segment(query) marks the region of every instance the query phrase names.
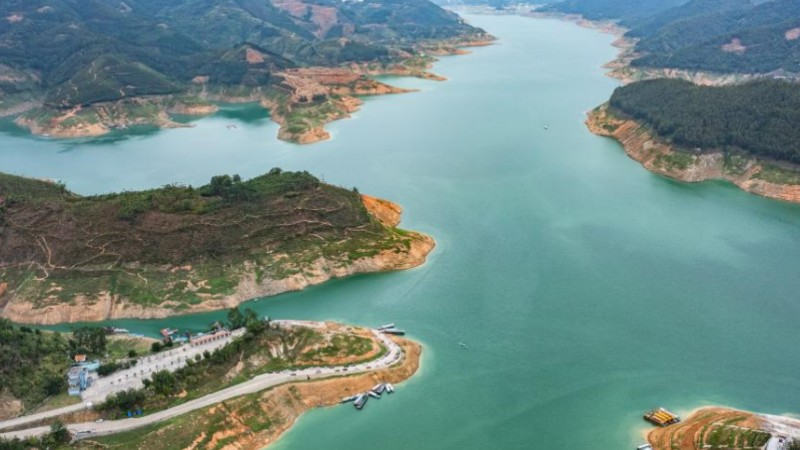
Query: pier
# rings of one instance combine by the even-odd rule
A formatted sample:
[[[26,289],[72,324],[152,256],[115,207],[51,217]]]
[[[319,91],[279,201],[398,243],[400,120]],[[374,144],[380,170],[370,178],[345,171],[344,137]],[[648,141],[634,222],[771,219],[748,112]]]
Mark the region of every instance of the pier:
[[[646,413],[643,416],[645,420],[657,426],[664,427],[676,423],[680,422],[680,418],[678,415],[671,412],[662,407],[656,409]]]

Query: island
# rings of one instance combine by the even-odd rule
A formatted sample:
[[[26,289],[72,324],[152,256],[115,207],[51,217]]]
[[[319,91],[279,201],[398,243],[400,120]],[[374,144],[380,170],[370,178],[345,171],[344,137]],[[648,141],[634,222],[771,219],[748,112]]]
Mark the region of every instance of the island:
[[[180,314],[230,308],[248,300],[300,289],[334,278],[363,273],[408,269],[423,264],[436,243],[429,236],[397,228],[402,208],[390,202],[359,194],[357,190],[327,185],[306,172],[287,172],[277,169],[249,180],[227,175],[216,176],[205,186],[168,185],[157,189],[82,197],[53,182],[0,174],[0,311],[0,316],[19,323],[40,324],[98,321],[117,318],[159,318]]]
[[[460,54],[462,46],[485,45],[495,38],[427,0],[395,2],[376,1],[280,0],[257,2],[198,0],[137,0],[113,1],[100,7],[92,3],[45,0],[41,2],[3,2],[0,9],[0,117],[14,117],[17,124],[39,135],[58,138],[97,136],[133,126],[191,127],[189,118],[215,113],[220,102],[260,102],[280,126],[277,138],[298,143],[313,143],[330,137],[323,127],[329,121],[346,117],[362,103],[358,96],[407,92],[372,79],[376,75],[399,75],[441,79],[428,71],[436,55]]]

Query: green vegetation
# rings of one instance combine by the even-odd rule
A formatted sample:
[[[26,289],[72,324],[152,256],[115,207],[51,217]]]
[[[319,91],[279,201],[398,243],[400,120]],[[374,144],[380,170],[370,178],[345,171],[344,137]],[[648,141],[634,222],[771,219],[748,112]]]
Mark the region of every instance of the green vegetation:
[[[761,170],[754,175],[754,178],[761,179],[773,183],[791,185],[800,185],[800,171],[785,169],[774,165],[764,164]]]
[[[171,309],[182,310],[210,298],[220,298],[233,293],[243,278],[252,277],[259,280],[280,279],[309,270],[321,258],[338,267],[346,267],[356,259],[392,249],[401,253],[407,251],[414,236],[382,225],[367,212],[357,192],[324,184],[306,172],[285,172],[275,168],[270,173],[246,181],[237,176],[215,176],[210,184],[197,188],[173,185],[147,191],[80,197],[50,183],[0,174],[1,217],[10,219],[0,223],[4,240],[0,243],[1,263],[0,281],[8,282],[13,301],[33,302],[36,306],[70,303],[79,295],[90,304],[102,301],[104,295],[116,295],[122,300],[145,306],[167,305]]]
[[[135,430],[77,442],[74,448],[85,450],[144,448],[155,450],[165,450],[189,448],[194,444],[199,448],[207,448],[211,442],[215,433],[231,429],[231,410],[238,412],[236,418],[242,421],[234,425],[238,427],[243,426],[247,428],[246,432],[258,432],[267,430],[281,421],[281,417],[275,417],[275,411],[265,410],[259,406],[259,400],[263,393],[258,393],[241,396],[225,402],[223,407],[211,407],[183,415]],[[217,441],[216,449],[224,447],[233,436]]]
[[[87,354],[91,357],[102,358],[107,351],[105,330],[98,327],[79,327],[70,334],[42,331],[24,326],[17,326],[5,319],[0,319],[0,395],[13,397],[5,400],[18,400],[22,402],[21,412],[29,413],[75,403],[79,398],[67,396],[66,372],[73,363],[74,354]],[[114,345],[118,349],[113,352],[108,352],[112,358],[101,364],[98,373],[104,375],[129,367],[131,363],[127,361],[115,361],[119,353],[128,353],[132,347],[139,348],[143,344],[135,339],[125,339]]]
[[[706,448],[724,450],[724,449],[751,448],[762,448],[771,437],[770,433],[763,431],[740,427],[736,425],[746,418],[744,417],[729,419],[722,424],[711,425],[709,430],[705,430],[701,435],[704,442],[698,442],[698,448]]]
[[[748,0],[693,0],[687,4],[663,12],[633,24],[629,36],[641,39],[635,49],[646,54],[632,62],[635,67],[664,67],[723,73],[769,73],[777,71],[800,73],[800,41],[790,38],[787,32],[800,26],[800,3],[793,0],[778,0],[767,2],[752,2]],[[728,45],[735,42],[739,45]]]
[[[210,0],[127,0],[122,3],[87,1],[38,0],[11,0],[0,3],[0,82],[0,98],[30,94],[44,98],[50,108],[64,108],[150,95],[183,93],[190,89],[195,76],[206,76],[212,86],[236,86],[263,87],[272,83],[274,72],[300,65],[333,66],[350,62],[396,60],[400,49],[407,50],[425,39],[447,39],[481,32],[461,21],[458,16],[425,0],[367,0],[363,2],[336,2],[328,0],[303,0],[290,12],[271,3],[240,0],[221,2]],[[324,24],[314,19],[312,9],[321,8],[329,18]]]
[[[744,74],[759,73],[800,73],[800,41],[789,32],[800,27],[800,4],[795,0],[754,1],[748,0],[673,0],[669,1],[649,0],[568,0],[541,7],[539,11],[579,14],[590,19],[618,21],[629,30],[625,36],[637,39],[635,50],[640,56],[633,60],[631,66],[643,68],[673,68],[695,71]]]
[[[71,441],[72,436],[64,424],[60,421],[56,421],[51,425],[49,433],[44,436],[37,438],[30,438],[22,440],[17,438],[10,440],[0,439],[0,450],[22,450],[39,449],[62,448]]]
[[[49,333],[24,327],[15,326],[5,319],[0,319],[0,394],[9,394],[22,402],[23,410],[31,410],[43,402],[47,397],[56,395],[66,390],[66,372],[71,363],[69,341],[60,333]]]
[[[592,20],[620,20],[624,23],[654,14],[682,4],[687,0],[564,0],[540,7],[538,11],[551,13],[578,14]]]
[[[213,352],[206,352],[193,360],[188,360],[186,366],[174,372],[163,371],[155,373],[150,379],[144,380],[145,389],[122,392],[109,398],[97,408],[111,417],[118,417],[133,409],[142,409],[146,412],[164,409],[250,379],[259,374],[303,367],[332,365],[339,361],[355,361],[364,357],[375,349],[372,339],[341,331],[326,335],[312,328],[278,328],[261,319],[249,308],[243,312],[234,307],[228,314],[230,323],[236,322],[247,327],[246,333],[226,346]],[[377,357],[386,350],[382,348]]]
[[[128,337],[123,335],[110,336],[106,345],[106,354],[109,360],[119,360],[127,358],[134,358],[138,356],[144,356],[150,351],[151,343],[149,339]]]
[[[96,327],[80,327],[72,330],[72,337],[70,340],[70,344],[73,354],[80,354],[103,355],[106,350],[106,333],[102,328]]]
[[[610,107],[645,124],[662,137],[683,148],[705,150],[721,150],[726,153],[739,154],[743,152],[752,156],[800,164],[800,130],[795,125],[800,119],[800,91],[791,83],[776,81],[761,81],[725,87],[706,87],[679,80],[660,79],[638,82],[616,89],[610,100]]]

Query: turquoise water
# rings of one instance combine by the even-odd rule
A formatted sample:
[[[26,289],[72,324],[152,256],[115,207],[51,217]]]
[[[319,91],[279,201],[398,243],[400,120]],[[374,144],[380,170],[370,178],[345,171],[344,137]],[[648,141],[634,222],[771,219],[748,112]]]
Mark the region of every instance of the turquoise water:
[[[79,193],[152,187],[171,182],[201,184],[217,173],[261,174],[273,167],[308,170],[331,182],[394,200],[405,206],[404,226],[431,234],[439,243],[428,264],[406,272],[355,277],[249,304],[264,313],[279,318],[328,319],[368,325],[396,322],[425,345],[422,371],[389,399],[373,401],[360,414],[347,406],[309,412],[273,448],[278,449],[625,449],[641,442],[642,411],[660,405],[683,411],[709,403],[774,413],[800,412],[800,350],[796,346],[800,256],[800,208],[746,194],[724,183],[681,184],[653,175],[626,157],[618,143],[592,135],[583,126],[584,112],[606,100],[617,83],[603,76],[602,64],[615,56],[611,37],[563,22],[507,16],[468,16],[469,20],[501,38],[499,45],[474,50],[473,55],[445,58],[434,69],[451,80],[443,83],[411,79],[393,79],[396,84],[422,89],[419,93],[371,98],[353,119],[331,124],[333,140],[308,147],[275,141],[276,128],[257,107],[232,107],[216,116],[197,121],[194,129],[137,132],[94,141],[66,143],[33,138],[9,131],[0,137],[0,167],[5,171],[62,180]],[[124,327],[151,333],[164,326],[199,327],[222,315],[215,313],[158,321],[116,321]]]

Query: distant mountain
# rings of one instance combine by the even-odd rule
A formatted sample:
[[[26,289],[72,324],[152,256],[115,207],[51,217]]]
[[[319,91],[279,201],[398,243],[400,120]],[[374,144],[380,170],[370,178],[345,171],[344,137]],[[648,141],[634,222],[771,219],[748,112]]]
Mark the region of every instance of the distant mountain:
[[[388,61],[397,53],[426,40],[447,39],[478,32],[455,15],[425,0],[46,0],[6,0],[0,3],[0,97],[24,93],[44,92],[45,104],[55,107],[69,107],[138,96],[181,92],[194,77],[207,77],[210,84],[237,85],[261,85],[270,82],[270,75],[276,71],[300,65],[329,66],[352,62]]]
[[[768,73],[778,71],[800,73],[800,3],[796,0],[777,0],[758,4],[741,0],[695,0],[677,10],[670,10],[641,23],[629,32],[629,36],[641,38],[635,49],[646,54],[632,63],[635,67],[667,67],[680,69],[729,73]]]
[[[709,72],[745,74],[784,73],[800,73],[800,0],[664,0],[566,0],[541,7],[538,11],[568,14],[577,14],[593,20],[614,20],[629,29],[627,36],[638,40],[635,50],[641,55],[630,64],[637,67],[670,68]]]
[[[566,0],[539,7],[538,11],[543,12],[581,15],[588,19],[595,20],[616,20],[625,23],[647,17],[684,4],[688,0]]]

